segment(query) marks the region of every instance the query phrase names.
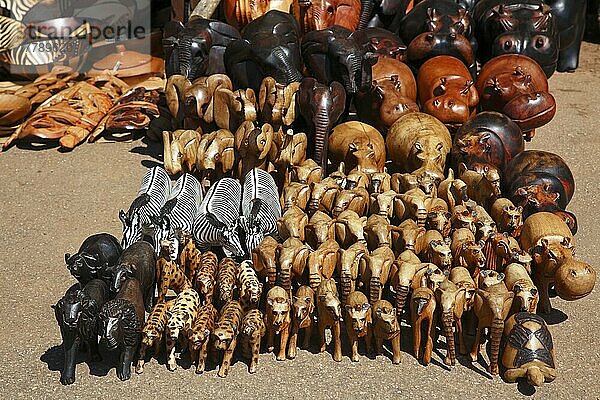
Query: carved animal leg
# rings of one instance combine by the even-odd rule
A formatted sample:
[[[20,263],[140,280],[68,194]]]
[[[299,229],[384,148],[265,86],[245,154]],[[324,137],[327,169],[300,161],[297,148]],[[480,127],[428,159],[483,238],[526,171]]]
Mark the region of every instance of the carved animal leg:
[[[169,371],[174,371],[178,368],[177,367],[175,356],[175,345],[176,341],[169,337],[167,337],[166,342],[167,363],[167,367]]]
[[[231,361],[236,344],[236,338],[235,338],[231,341],[230,345],[224,352],[223,360],[219,370],[218,375],[220,377],[226,377],[228,374],[231,363]]]
[[[80,342],[80,339],[75,332],[66,332],[61,329],[63,338],[64,358],[64,367],[61,376],[60,380],[61,384],[66,385],[73,384],[75,381],[75,377],[76,357]]]
[[[274,333],[275,335],[274,329],[272,326],[272,324],[268,324],[270,325],[268,329],[267,336],[267,352],[271,353],[274,349],[274,344],[273,346],[274,340]]]
[[[203,373],[205,368],[205,362],[207,355],[208,339],[206,339],[199,349],[198,352],[197,364],[196,373],[199,374]]]
[[[423,355],[423,363],[424,365],[428,365],[430,363],[433,349],[433,337],[435,329],[435,325],[433,319],[433,318],[428,320],[428,324],[427,329],[428,329],[427,340],[425,348]]]
[[[358,352],[358,337],[349,330],[348,331],[348,335],[350,343],[351,349],[351,357],[350,357],[352,362],[357,362],[359,361]]]
[[[297,347],[298,325],[295,321],[292,326],[287,352],[288,352],[288,358],[293,359],[296,357],[297,351]]]
[[[99,352],[98,347],[98,342],[96,338],[87,341],[90,357],[93,362],[97,362],[102,360],[102,358]]]
[[[159,287],[159,291],[157,299],[157,303],[164,302],[165,300],[166,295],[168,291],[169,287],[168,283],[166,284],[161,284]]]
[[[259,359],[260,347],[260,339],[251,344],[252,348],[251,361],[249,367],[249,373],[254,373],[257,371],[257,367]]]
[[[375,354],[377,355],[381,355],[383,352],[383,339],[379,337],[375,337]]]
[[[549,287],[551,283],[548,279],[539,278],[534,275],[533,278],[535,286],[539,289],[539,298],[538,305],[537,309],[539,313],[544,314],[549,314],[552,308],[549,297]]]
[[[342,360],[341,339],[341,332],[340,321],[336,321],[333,326],[332,329],[333,338],[334,344],[334,352],[333,357],[334,361],[339,362]]]
[[[123,381],[130,379],[131,375],[131,366],[134,356],[135,350],[135,346],[125,346],[124,350],[121,352],[120,363],[117,369],[117,375],[120,380]]]
[[[472,362],[476,362],[478,360],[479,346],[481,331],[483,328],[479,326],[477,326],[474,340],[472,348],[470,355]]]
[[[324,323],[320,318],[318,322],[319,326],[320,344],[320,352],[324,352],[326,349],[325,331],[326,327]]]
[[[140,346],[139,352],[139,356],[137,364],[135,370],[136,373],[139,374],[143,373],[144,370],[145,358],[147,346],[144,342]]]
[[[289,324],[285,329],[280,332],[280,347],[279,352],[276,358],[279,362],[286,359],[286,347],[288,342],[289,334]]]
[[[421,322],[423,322],[419,319],[415,319],[417,320],[414,320],[412,325],[413,335],[413,351],[416,359],[418,360],[420,357],[421,334]]]
[[[392,347],[392,351],[393,355],[392,360],[393,364],[399,364],[401,361],[400,340],[400,336],[402,336],[398,333],[391,341]]]
[[[466,354],[466,346],[464,340],[464,336],[462,326],[462,320],[461,318],[457,318],[456,320],[455,318],[456,330],[456,335],[458,336],[459,344],[459,353],[462,354]]]
[[[368,354],[371,354],[372,350],[372,346],[373,334],[371,328],[368,328],[367,333],[367,334],[365,337],[365,344],[366,350]]]
[[[304,349],[308,349],[310,346],[310,341],[312,333],[312,323],[311,323],[305,328],[304,335],[303,344],[302,348]]]

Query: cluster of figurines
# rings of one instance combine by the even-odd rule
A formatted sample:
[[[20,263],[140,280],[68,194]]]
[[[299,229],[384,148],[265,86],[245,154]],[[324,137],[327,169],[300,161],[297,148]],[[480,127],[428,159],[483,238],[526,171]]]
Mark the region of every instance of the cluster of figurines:
[[[313,323],[318,325],[320,351],[326,351],[325,330],[331,328],[334,361],[342,360],[341,338],[348,338],[351,360],[358,361],[358,339],[364,338],[367,350],[381,351],[384,340],[391,340],[392,362],[400,363],[401,321],[413,326],[413,355],[428,365],[440,329],[446,338],[447,364],[454,365],[457,352],[466,353],[465,339],[473,337],[470,359],[477,362],[482,338],[490,338],[489,371],[511,381],[523,377],[536,386],[556,376],[551,333],[538,313],[550,313],[549,288],[566,300],[577,300],[592,292],[597,275],[592,267],[574,256],[575,215],[565,209],[574,193],[574,176],[558,154],[524,149],[524,142],[554,117],[556,105],[546,79],[556,70],[574,70],[579,46],[576,4],[566,12],[537,1],[458,3],[446,0],[423,0],[405,15],[404,10],[389,12],[387,4],[366,0],[354,6],[327,4],[323,12],[309,10],[320,2],[272,2],[262,11],[257,3],[224,2],[227,23],[197,17],[167,27],[164,42],[168,80],[165,89],[167,113],[155,120],[163,132],[165,168],[149,169],[128,212],[122,211],[123,241],[106,234],[89,236],[75,256],[65,256],[70,272],[79,280],[54,307],[64,340],[65,365],[60,382],[74,383],[75,354],[79,343],[86,340],[95,358],[100,337],[121,355],[116,375],[128,380],[133,361],[142,372],[147,347],[166,343],[168,369],[176,369],[176,341],[186,342],[200,373],[212,349],[223,351],[218,375],[226,376],[235,350],[250,359],[249,372],[255,372],[263,336],[267,335],[266,351],[274,351],[274,335],[280,335],[277,360],[296,357],[298,332],[304,328],[303,345],[310,346]],[[310,25],[326,13],[333,17],[324,25]],[[182,174],[173,188],[169,175]],[[478,74],[476,59],[484,64]]]

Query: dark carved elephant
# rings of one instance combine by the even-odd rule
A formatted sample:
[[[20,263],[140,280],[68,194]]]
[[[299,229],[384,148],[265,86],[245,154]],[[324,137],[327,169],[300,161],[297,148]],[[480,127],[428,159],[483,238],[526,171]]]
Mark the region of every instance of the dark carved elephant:
[[[381,58],[393,58],[403,62],[406,60],[406,46],[398,35],[386,29],[378,27],[366,27],[368,28],[357,30],[349,37],[364,48],[365,51],[373,52]]]
[[[377,61],[376,55],[363,49],[361,45],[350,38],[352,31],[339,26],[334,26],[327,29],[307,33],[302,40],[302,53],[306,67],[312,76],[316,78],[320,83],[329,84],[335,81],[342,83],[348,95],[352,95],[356,93],[362,88],[371,84],[372,76],[372,67]]]
[[[214,20],[199,18],[193,18],[184,26],[180,23],[172,23],[169,29],[165,29],[165,35],[163,39],[163,46],[165,53],[167,77],[178,73],[192,81],[202,76],[226,72],[223,60],[225,48],[232,42],[241,38],[239,32],[230,25]]]
[[[251,22],[242,30],[242,39],[235,41],[228,46],[225,52],[224,59],[227,72],[236,88],[251,88],[258,94],[263,78],[270,76],[280,83],[285,85],[295,82],[299,82],[302,78],[301,70],[302,60],[300,53],[300,36],[298,24],[292,15],[277,10],[273,10]]]
[[[342,85],[338,82],[332,82],[329,86],[319,83],[315,78],[307,77],[302,80],[296,96],[296,107],[302,117],[307,122],[309,135],[308,146],[308,152],[321,168],[324,175],[326,175],[328,138],[331,130],[336,121],[340,118],[345,109],[346,99],[346,94]]]

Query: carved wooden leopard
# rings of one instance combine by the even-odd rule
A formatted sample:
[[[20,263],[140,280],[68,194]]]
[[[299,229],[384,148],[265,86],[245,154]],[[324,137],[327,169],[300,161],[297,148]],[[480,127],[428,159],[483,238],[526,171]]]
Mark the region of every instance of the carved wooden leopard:
[[[293,307],[292,325],[288,347],[288,358],[293,359],[296,357],[297,349],[296,350],[297,337],[300,329],[305,329],[304,334],[303,348],[306,349],[309,347],[313,324],[313,320],[312,320],[315,308],[314,299],[314,291],[308,286],[300,286],[293,298],[292,309]]]
[[[167,302],[161,300],[154,306],[142,330],[142,338],[139,353],[139,357],[135,371],[139,374],[143,373],[146,353],[148,347],[153,347],[154,355],[158,354],[159,348],[167,321],[167,313],[172,308],[175,303],[175,298]]]
[[[168,318],[167,325],[166,345],[167,355],[167,366],[170,371],[174,371],[177,367],[175,359],[175,343],[179,337],[187,338],[187,333],[191,328],[196,317],[200,304],[200,298],[197,292],[193,289],[186,289],[178,295],[172,308],[167,314]]]
[[[255,373],[257,369],[261,340],[266,332],[263,313],[257,309],[252,309],[246,313],[242,321],[240,334],[241,354],[245,357],[251,360],[248,368],[249,373]]]
[[[262,292],[262,283],[259,282],[256,272],[251,261],[247,260],[242,262],[238,268],[237,277],[238,286],[240,289],[240,302],[244,311],[246,312],[251,309],[258,307]]]
[[[231,257],[226,257],[221,260],[219,264],[216,281],[217,281],[218,295],[218,304],[223,305],[233,299],[236,286],[237,263]]]
[[[241,305],[238,301],[232,300],[225,305],[222,309],[217,323],[213,332],[214,347],[218,350],[223,350],[223,359],[218,374],[219,377],[226,377],[229,371],[231,361],[237,342],[237,336],[239,331],[243,313]]]
[[[200,254],[200,251],[196,247],[192,238],[191,234],[186,233],[182,235],[182,244],[184,245],[179,258],[181,268],[184,270],[186,275],[190,281],[194,278],[197,268],[199,264],[196,262],[197,258]]]
[[[215,253],[209,251],[199,255],[199,267],[194,278],[193,286],[200,296],[202,304],[212,303],[216,275],[218,264],[218,259]]]
[[[200,307],[191,329],[188,332],[188,341],[192,354],[192,360],[196,359],[197,361],[196,373],[200,374],[204,372],[205,362],[207,355],[210,336],[214,328],[215,322],[217,318],[217,311],[213,305],[209,303]]]
[[[158,284],[158,302],[164,302],[167,293],[170,288],[173,291],[178,294],[187,289],[192,288],[191,283],[180,266],[178,266],[174,261],[168,261],[165,257],[161,257],[157,260],[156,273]]]

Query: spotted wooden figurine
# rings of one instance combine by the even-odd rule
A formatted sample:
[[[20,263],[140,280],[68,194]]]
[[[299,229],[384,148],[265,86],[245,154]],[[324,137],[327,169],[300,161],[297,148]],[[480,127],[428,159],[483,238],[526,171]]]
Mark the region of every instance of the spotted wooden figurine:
[[[280,347],[276,357],[279,362],[286,359],[286,347],[288,342],[290,322],[291,322],[290,313],[291,303],[287,291],[279,286],[274,286],[267,294],[267,308],[266,312],[267,328],[267,352],[275,351],[273,342],[275,334],[280,334]]]
[[[218,263],[218,259],[215,253],[209,251],[202,254],[197,257],[199,260],[199,267],[194,278],[193,286],[200,296],[202,304],[212,303],[212,301],[215,283],[215,279]]]
[[[226,257],[220,261],[216,278],[218,291],[217,296],[218,304],[223,305],[233,299],[236,282],[237,264],[232,258]]]
[[[192,235],[186,232],[181,234],[181,242],[183,247],[179,259],[181,268],[184,270],[186,275],[190,281],[194,278],[198,264],[195,260],[196,260],[200,253],[200,252],[196,247],[194,243]]]
[[[261,339],[266,334],[266,326],[265,326],[263,313],[257,309],[252,309],[246,313],[242,321],[240,333],[240,337],[241,351],[244,357],[251,359],[248,368],[249,373],[256,373],[260,350]]]
[[[204,372],[206,358],[208,351],[208,345],[210,340],[210,336],[214,328],[215,322],[217,318],[217,311],[213,305],[209,303],[200,307],[197,313],[197,315],[191,328],[188,332],[188,338],[189,344],[192,354],[192,360],[197,360],[196,373],[200,374]]]
[[[239,332],[243,313],[240,303],[236,300],[232,300],[225,305],[222,309],[217,323],[213,332],[214,348],[223,351],[223,357],[221,365],[218,372],[218,377],[226,377],[228,374],[232,358],[237,342],[237,336]]]
[[[535,314],[520,312],[512,316],[506,321],[504,329],[505,345],[502,358],[502,363],[506,369],[504,376],[508,382],[514,382],[520,378],[525,378],[532,386],[539,386],[545,382],[552,382],[556,376],[556,365],[552,338],[544,319]]]
[[[240,302],[244,311],[246,312],[251,309],[258,308],[258,304],[262,293],[262,283],[259,282],[256,272],[251,261],[247,260],[242,262],[238,268],[237,277],[238,286],[240,289]]]
[[[167,313],[173,306],[175,302],[175,298],[167,302],[161,300],[154,306],[142,330],[142,338],[139,353],[139,358],[136,367],[135,372],[139,374],[143,373],[144,369],[146,351],[148,347],[153,347],[155,356],[159,351],[159,347],[161,342],[167,321]]]
[[[292,321],[292,325],[288,347],[288,358],[292,359],[296,358],[297,350],[296,346],[298,334],[300,329],[304,329],[303,349],[309,349],[313,323],[313,314],[315,310],[314,297],[314,291],[308,286],[300,286],[293,297],[292,310],[293,308]]]
[[[173,290],[177,295],[183,291],[192,287],[191,282],[185,274],[182,268],[173,261],[171,261],[167,258],[161,256],[157,261],[156,266],[156,273],[158,285],[158,302],[164,302],[167,293],[169,289]]]
[[[188,289],[181,292],[176,299],[172,309],[168,311],[167,315],[168,319],[167,324],[166,347],[167,353],[167,368],[171,371],[176,370],[177,366],[175,358],[175,343],[179,337],[187,338],[187,333],[191,328],[195,319],[200,303],[200,298],[197,292],[193,289]]]

